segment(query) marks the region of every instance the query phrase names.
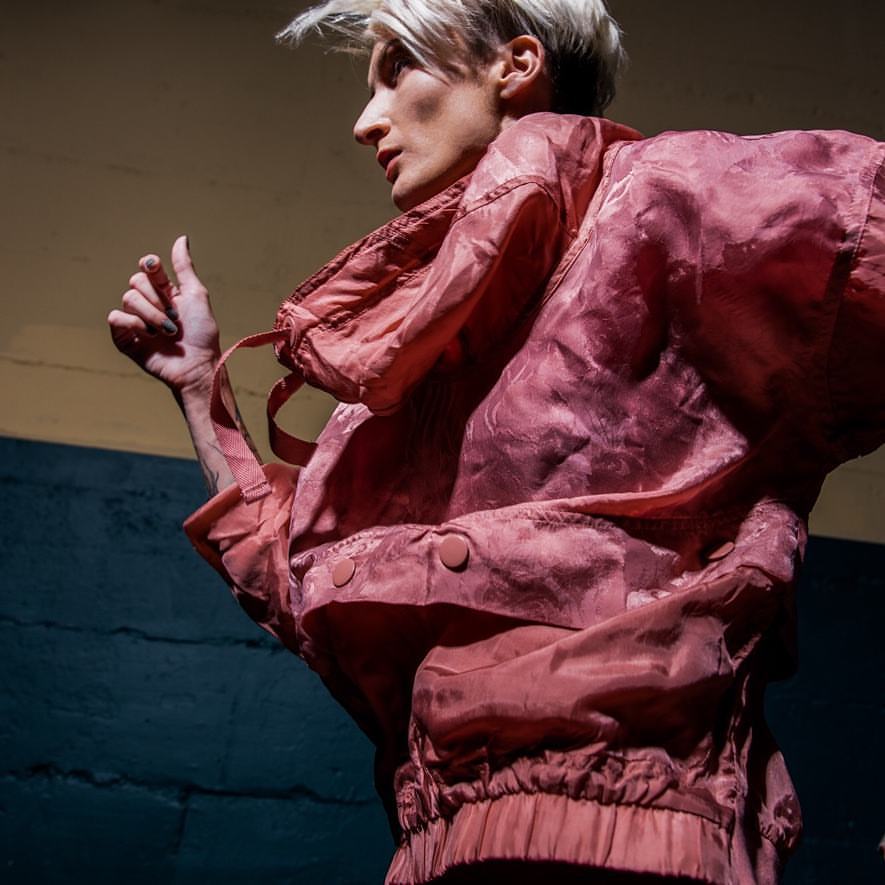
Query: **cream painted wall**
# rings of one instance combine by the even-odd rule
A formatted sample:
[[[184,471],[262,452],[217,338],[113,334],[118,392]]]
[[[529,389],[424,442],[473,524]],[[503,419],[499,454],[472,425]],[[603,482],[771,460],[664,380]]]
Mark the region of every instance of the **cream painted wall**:
[[[168,392],[133,369],[111,346],[103,319],[118,300],[139,255],[152,249],[165,255],[176,234],[188,232],[199,271],[209,286],[227,342],[271,325],[280,298],[335,251],[392,216],[386,186],[370,152],[353,144],[349,130],[365,96],[361,63],[311,47],[292,52],[273,45],[272,34],[306,3],[277,0],[83,0],[77,3],[48,0],[5,11],[0,57],[0,197],[4,211],[0,220],[3,320],[0,326],[0,434],[172,455],[189,455],[189,441]],[[625,29],[632,62],[611,115],[651,134],[667,128],[721,128],[746,133],[788,128],[847,128],[885,139],[880,58],[885,9],[881,0],[848,0],[839,5],[795,0],[706,3],[699,0],[613,0],[612,7]],[[885,542],[885,450],[841,468],[828,480],[811,528],[823,534]],[[245,353],[232,366],[241,406],[252,428],[261,428],[264,394],[278,372],[271,354]],[[316,434],[330,407],[327,397],[309,390],[284,412],[286,425],[302,435]]]

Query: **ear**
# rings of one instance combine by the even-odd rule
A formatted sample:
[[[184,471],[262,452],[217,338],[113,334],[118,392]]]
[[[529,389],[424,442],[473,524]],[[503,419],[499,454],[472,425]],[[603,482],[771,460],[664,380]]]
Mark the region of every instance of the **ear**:
[[[543,96],[549,104],[550,83],[546,68],[546,53],[543,45],[537,37],[530,35],[519,35],[500,48],[499,69],[499,96],[502,101],[536,105]]]

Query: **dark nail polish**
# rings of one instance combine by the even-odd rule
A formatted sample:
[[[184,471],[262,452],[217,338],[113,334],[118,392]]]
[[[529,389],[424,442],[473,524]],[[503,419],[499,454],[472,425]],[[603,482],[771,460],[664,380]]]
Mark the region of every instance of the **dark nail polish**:
[[[153,258],[149,258],[144,261],[144,265],[147,270],[153,269],[155,262]]]
[[[167,319],[163,323],[162,327],[164,332],[168,335],[176,335],[178,331],[177,327],[171,320]]]
[[[176,309],[169,307],[171,308],[167,308],[165,312],[168,318],[173,321],[177,321],[179,319],[179,315]]]
[[[156,335],[158,330],[155,326],[145,323],[146,330],[149,335]]]

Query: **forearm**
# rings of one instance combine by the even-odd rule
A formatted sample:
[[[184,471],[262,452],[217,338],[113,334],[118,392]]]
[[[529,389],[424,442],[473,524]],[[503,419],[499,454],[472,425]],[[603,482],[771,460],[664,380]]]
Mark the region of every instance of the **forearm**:
[[[211,376],[203,381],[173,393],[185,419],[210,497],[233,484],[235,480],[222,451],[214,431],[209,409],[211,390]],[[240,430],[251,449],[258,456],[257,450],[244,425],[235,403],[226,370],[222,369],[220,378],[222,397],[226,405],[234,416]]]

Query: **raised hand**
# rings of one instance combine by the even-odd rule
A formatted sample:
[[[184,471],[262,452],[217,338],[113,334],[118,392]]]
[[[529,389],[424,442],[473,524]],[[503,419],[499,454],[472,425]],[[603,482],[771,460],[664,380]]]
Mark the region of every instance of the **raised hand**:
[[[193,388],[208,389],[219,354],[219,336],[217,323],[211,308],[207,290],[195,273],[185,236],[180,236],[172,246],[172,264],[177,282],[170,281],[158,256],[150,254],[139,260],[140,270],[129,279],[129,287],[123,295],[121,308],[112,310],[107,317],[114,345],[146,372],[162,381],[178,394]]]
[[[216,439],[209,411],[209,397],[214,373],[220,355],[218,326],[211,308],[207,290],[195,273],[188,248],[187,237],[181,236],[174,242],[172,250],[172,264],[177,282],[169,280],[158,256],[149,254],[139,260],[140,270],[129,279],[129,287],[122,297],[122,308],[111,310],[107,319],[115,346],[146,372],[164,382],[172,391],[185,419],[210,495],[234,483],[234,478]],[[237,417],[226,373],[222,370],[220,378],[222,395],[230,403]],[[244,436],[251,445],[251,440],[243,427]]]

